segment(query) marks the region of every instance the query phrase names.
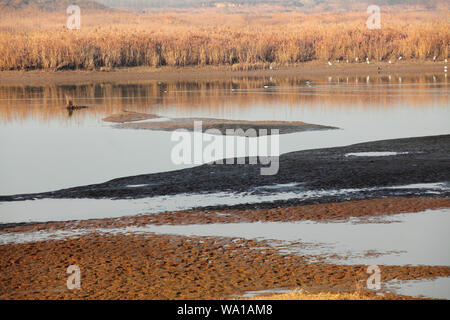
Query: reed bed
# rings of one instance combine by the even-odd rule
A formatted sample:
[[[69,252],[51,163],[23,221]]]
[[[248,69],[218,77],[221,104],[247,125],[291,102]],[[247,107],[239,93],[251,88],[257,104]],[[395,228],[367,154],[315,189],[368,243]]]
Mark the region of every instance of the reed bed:
[[[266,68],[297,64],[308,61],[337,61],[362,62],[367,58],[373,61],[399,59],[430,60],[434,58],[441,60],[449,57],[450,30],[448,12],[434,13],[387,13],[382,16],[382,28],[378,30],[368,30],[365,24],[368,15],[361,13],[329,14],[273,13],[232,14],[205,10],[196,13],[178,12],[139,14],[110,12],[82,13],[82,30],[69,30],[65,28],[66,15],[62,13],[0,12],[0,70],[18,70],[41,69],[60,70],[64,69],[87,70],[142,66],[154,67],[167,66],[180,67],[184,66],[229,65],[241,70]]]

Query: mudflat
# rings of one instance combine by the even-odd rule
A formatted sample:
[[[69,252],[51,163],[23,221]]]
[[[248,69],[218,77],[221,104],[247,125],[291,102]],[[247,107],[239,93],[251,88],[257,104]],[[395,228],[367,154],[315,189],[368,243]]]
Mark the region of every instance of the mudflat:
[[[222,299],[242,295],[246,292],[271,288],[303,289],[309,292],[360,292],[375,299],[403,299],[409,297],[397,296],[390,294],[380,297],[376,296],[374,291],[363,289],[367,277],[365,265],[339,265],[323,263],[311,263],[301,255],[281,254],[261,241],[210,237],[191,237],[147,234],[140,235],[107,236],[95,233],[75,239],[4,245],[0,246],[0,280],[3,285],[0,289],[0,299]],[[442,276],[450,276],[450,266],[381,266],[383,281],[396,280],[427,279]],[[66,286],[67,275],[66,270],[69,265],[76,265],[80,267],[81,275],[81,290],[69,290]]]
[[[123,112],[125,113],[114,114],[102,120],[109,122],[119,122],[120,124],[115,125],[116,128],[133,129],[141,129],[163,131],[172,131],[181,129],[191,131],[195,131],[196,121],[199,125],[198,129],[202,132],[207,131],[212,134],[223,135],[228,134],[230,129],[232,135],[241,136],[258,136],[272,134],[272,130],[276,130],[277,134],[284,134],[307,131],[338,129],[335,127],[307,123],[299,121],[250,121],[207,118],[162,118],[156,115],[132,112]],[[137,120],[157,120],[159,121],[134,121]]]
[[[279,191],[318,192],[320,196],[297,197],[254,203],[243,203],[232,206],[214,206],[209,209],[250,209],[289,207],[301,205],[371,199],[386,197],[425,197],[430,198],[450,196],[447,187],[432,193],[424,193],[420,183],[436,183],[447,184],[450,179],[449,165],[450,135],[436,136],[386,140],[356,144],[350,146],[292,152],[279,156],[279,174],[264,176],[260,175],[261,164],[247,164],[234,165],[220,164],[207,164],[192,168],[153,174],[146,174],[115,179],[103,183],[34,194],[1,196],[0,201],[16,201],[47,198],[104,198],[125,199],[189,193],[206,193],[223,192],[262,195]],[[394,155],[387,156],[373,155],[355,157],[354,153],[369,152],[394,152]],[[140,185],[131,189],[129,185]]]

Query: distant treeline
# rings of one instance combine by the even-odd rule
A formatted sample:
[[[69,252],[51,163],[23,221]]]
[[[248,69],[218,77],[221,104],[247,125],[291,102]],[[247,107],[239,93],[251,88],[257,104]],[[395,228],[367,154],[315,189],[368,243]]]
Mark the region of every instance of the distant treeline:
[[[317,7],[341,9],[350,9],[356,5],[368,5],[373,4],[383,6],[405,5],[410,6],[422,6],[430,9],[435,8],[440,4],[445,4],[447,0],[361,0],[357,1],[353,0],[95,0],[98,2],[111,7],[125,7],[138,9],[151,8],[195,8],[221,6],[220,4],[242,5],[249,6],[271,5],[289,7],[303,7],[312,8]]]
[[[242,7],[273,6],[291,8],[311,9],[319,12],[328,11],[351,11],[356,9],[360,10],[374,4],[385,8],[391,6],[400,6],[419,7],[426,10],[432,10],[446,8],[450,7],[447,0],[0,0],[0,8],[12,8],[16,9],[33,8],[38,8],[42,10],[53,11],[62,10],[73,4],[78,5],[84,9],[90,9],[105,10],[109,7],[114,8],[127,8],[136,10],[166,8],[207,8],[214,7],[225,8]]]

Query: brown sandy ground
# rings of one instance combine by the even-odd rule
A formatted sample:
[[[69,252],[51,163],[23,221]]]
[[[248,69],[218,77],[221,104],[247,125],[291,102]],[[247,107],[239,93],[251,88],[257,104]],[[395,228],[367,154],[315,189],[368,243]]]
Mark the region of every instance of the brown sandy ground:
[[[122,112],[124,113],[115,114],[103,119],[103,121],[112,122],[119,122],[120,124],[116,125],[117,128],[154,130],[171,131],[181,129],[192,131],[194,130],[194,121],[202,122],[201,126],[202,132],[211,129],[219,130],[222,134],[226,134],[226,130],[230,129],[234,130],[241,129],[243,130],[242,134],[238,132],[234,132],[235,135],[245,135],[248,129],[254,129],[256,135],[262,135],[265,133],[258,130],[262,129],[266,129],[269,134],[271,129],[279,130],[279,134],[284,134],[305,131],[319,130],[338,129],[334,127],[306,123],[299,121],[256,121],[232,120],[208,118],[180,118],[168,119],[163,121],[153,122],[142,122],[134,123],[130,121],[160,118],[158,115],[132,112]]]
[[[103,219],[96,219],[68,222],[55,222],[41,223],[26,225],[4,226],[0,232],[22,232],[44,230],[69,229],[76,228],[109,228],[151,224],[157,225],[170,224],[174,225],[193,224],[224,223],[255,222],[288,222],[305,220],[318,221],[345,221],[352,217],[360,218],[379,217],[385,215],[389,215],[418,212],[430,209],[449,208],[450,204],[450,198],[387,198],[309,205],[280,208],[266,209],[232,210],[187,210],[161,213],[127,217]]]
[[[296,289],[285,293],[265,293],[259,294],[255,296],[249,297],[238,298],[238,300],[370,300],[383,299],[380,297],[368,296],[363,293],[358,291],[349,293],[334,293],[324,292],[314,293],[310,293],[305,290],[300,289]]]
[[[90,235],[77,239],[5,245],[0,246],[0,299],[212,299],[231,298],[249,291],[271,288],[301,288],[310,292],[351,293],[357,291],[362,292],[364,296],[375,297],[375,292],[364,289],[367,278],[366,266],[356,265],[348,266],[319,263],[307,263],[303,257],[294,255],[282,255],[262,242],[244,240],[207,237],[190,237],[159,235],[135,236],[112,236]],[[438,276],[450,276],[450,267],[432,266],[381,266],[382,281],[430,278]],[[79,265],[81,272],[81,289],[70,291],[66,288],[67,275],[66,270],[69,265]],[[406,298],[389,294],[384,299]]]
[[[157,81],[215,79],[242,78],[247,77],[293,76],[304,77],[346,75],[370,75],[379,74],[384,75],[430,73],[443,73],[444,62],[427,62],[411,61],[395,62],[391,64],[384,62],[376,62],[369,65],[365,63],[341,63],[330,66],[325,62],[312,61],[293,66],[283,67],[273,70],[268,69],[245,71],[233,70],[232,66],[178,67],[171,67],[149,68],[145,67],[125,68],[115,69],[109,72],[99,71],[59,71],[55,72],[47,71],[0,71],[0,85],[17,84],[34,84],[51,83],[55,84],[97,82],[123,82],[153,80]]]
[[[366,266],[356,265],[350,266],[330,264],[318,262],[310,263],[310,257],[279,253],[263,241],[208,237],[190,237],[148,234],[136,236],[131,235],[109,236],[92,233],[77,239],[4,245],[0,245],[0,299],[212,299],[231,298],[242,295],[248,291],[264,290],[269,288],[302,289],[311,294],[326,292],[336,297],[335,292],[353,299],[404,299],[409,297],[398,296],[388,293],[380,297],[374,291],[363,289],[367,277]],[[117,227],[129,225],[158,224],[178,224],[256,221],[292,221],[305,220],[326,221],[343,220],[353,217],[369,217],[450,207],[450,198],[387,198],[286,208],[220,212],[196,211],[171,212],[115,219],[102,219],[73,222],[46,223],[6,228],[1,232],[17,232],[74,228],[105,227]],[[440,276],[450,276],[450,266],[381,266],[382,281],[432,278]],[[66,270],[69,265],[78,265],[82,273],[82,289],[69,291],[66,286],[67,275]],[[316,261],[321,261],[321,257],[316,257]]]
[[[0,299],[220,299],[240,296],[249,291],[281,288],[305,290],[309,293],[339,293],[357,299],[404,299],[409,298],[388,293],[380,297],[373,291],[364,289],[367,278],[366,266],[358,265],[345,266],[311,261],[311,257],[280,253],[263,241],[210,237],[192,237],[161,235],[123,235],[109,236],[92,233],[81,238],[0,246]],[[231,211],[226,215],[215,212],[185,211],[115,219],[103,219],[75,222],[49,223],[5,228],[1,232],[11,232],[90,227],[113,227],[144,224],[174,224],[255,221],[340,220],[352,217],[366,217],[405,212],[413,212],[450,206],[450,198],[393,198],[335,203],[278,209],[262,210]],[[450,266],[381,266],[382,281],[432,278],[440,276],[450,276]],[[66,270],[69,265],[79,265],[82,276],[82,289],[69,291],[66,286],[67,275]],[[316,257],[316,261],[321,261],[320,257]]]

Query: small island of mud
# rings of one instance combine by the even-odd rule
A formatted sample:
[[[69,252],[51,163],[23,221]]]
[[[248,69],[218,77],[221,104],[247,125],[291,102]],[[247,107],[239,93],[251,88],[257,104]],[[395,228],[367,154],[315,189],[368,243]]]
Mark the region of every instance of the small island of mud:
[[[231,130],[232,135],[243,136],[256,136],[265,135],[264,128],[268,134],[274,130],[279,130],[279,134],[286,134],[298,132],[309,131],[339,129],[334,127],[315,124],[311,124],[299,121],[256,121],[234,120],[207,118],[164,118],[153,114],[149,114],[132,112],[125,112],[123,113],[115,114],[103,119],[105,121],[119,123],[113,126],[117,128],[134,129],[140,129],[166,131],[170,131],[182,129],[189,131],[194,131],[194,126],[195,122],[201,122],[201,128],[202,132],[208,131],[213,134],[227,134],[227,130]],[[254,129],[254,135],[251,129]],[[216,130],[215,132],[210,130]]]

